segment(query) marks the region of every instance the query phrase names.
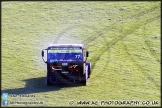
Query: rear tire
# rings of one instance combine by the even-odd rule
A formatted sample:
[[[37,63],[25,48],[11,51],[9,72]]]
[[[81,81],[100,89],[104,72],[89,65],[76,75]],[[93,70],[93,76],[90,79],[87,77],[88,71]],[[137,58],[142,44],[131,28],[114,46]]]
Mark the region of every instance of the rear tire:
[[[87,70],[83,76],[82,81],[79,83],[83,86],[86,86],[87,85],[88,77],[88,73]]]
[[[88,67],[88,78],[90,78],[91,72],[91,63],[90,62],[86,62],[86,64]]]
[[[51,86],[52,84],[50,81],[49,77],[47,75],[46,77],[46,84],[47,86]]]

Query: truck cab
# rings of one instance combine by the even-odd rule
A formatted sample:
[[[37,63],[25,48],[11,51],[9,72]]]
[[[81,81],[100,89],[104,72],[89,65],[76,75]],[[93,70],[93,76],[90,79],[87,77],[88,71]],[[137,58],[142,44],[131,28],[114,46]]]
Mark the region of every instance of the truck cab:
[[[52,85],[58,83],[79,83],[83,85],[87,85],[87,79],[90,78],[90,73],[91,64],[88,62],[86,62],[88,55],[89,57],[89,52],[85,49],[83,44],[54,44],[49,46],[48,45],[47,49],[43,49],[42,52],[42,57],[43,61],[47,64],[47,68],[46,83],[48,85]],[[44,60],[44,58],[46,55],[46,60]],[[46,54],[45,56],[45,52],[46,50]]]

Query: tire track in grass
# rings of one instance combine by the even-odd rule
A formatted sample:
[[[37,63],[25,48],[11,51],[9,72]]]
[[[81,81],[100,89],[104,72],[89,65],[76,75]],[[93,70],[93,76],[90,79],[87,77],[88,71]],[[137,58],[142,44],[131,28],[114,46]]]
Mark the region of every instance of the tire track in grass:
[[[152,50],[149,44],[150,41],[145,39],[146,38],[142,37],[144,42],[144,46],[148,48],[149,50],[146,51],[155,59],[159,62],[160,62],[159,58],[156,57],[155,54],[155,53],[151,52],[155,50]],[[156,19],[159,20],[160,20],[160,16],[159,18]],[[144,37],[146,35],[144,32]],[[145,28],[144,26],[144,30],[145,32]]]
[[[91,42],[98,38],[99,37],[101,37],[101,35],[106,44],[106,46],[109,46],[106,48],[104,48],[104,46],[99,49],[101,49],[99,55],[98,53],[97,57],[95,57],[91,58],[95,61],[92,66],[92,70],[95,66],[95,62],[96,62],[101,58],[99,57],[114,45],[120,40],[121,40],[125,37],[133,32],[140,27],[141,26],[139,26],[132,30],[128,31],[128,33],[122,36],[120,36],[116,38],[109,42],[107,42],[105,36],[104,38],[103,35],[104,33],[109,31],[114,28],[117,24],[120,24],[128,21],[135,18],[143,16],[146,14],[149,14],[149,12],[153,12],[154,10],[158,8],[158,7],[159,6],[155,7],[146,11],[141,12],[137,14],[124,19],[121,21],[117,23],[115,23],[99,32],[94,35],[86,40],[84,43],[86,45],[87,45]],[[152,19],[150,19],[145,22],[146,23],[152,20]],[[161,17],[159,16],[153,18],[153,19],[156,18],[154,19]],[[87,48],[88,48],[91,46],[89,45]],[[106,63],[105,65],[107,65]]]
[[[134,64],[137,68],[148,71],[150,70],[142,68],[142,66],[141,66],[137,63],[136,62],[136,61],[131,55],[129,52],[129,51],[126,45],[124,44],[123,44],[125,49],[124,49],[129,56],[131,60],[131,62],[132,60]],[[155,79],[150,76],[147,72],[143,71],[141,71],[149,81],[153,83],[159,90],[160,86],[157,84],[156,83]],[[160,18],[160,16],[157,16],[148,20],[142,25],[140,27],[147,24]],[[137,30],[139,27],[136,29]],[[135,31],[135,30],[134,29],[134,31]]]
[[[148,14],[148,13],[153,11],[158,8],[160,7],[158,6],[153,8],[152,8],[148,10],[144,11],[141,12],[132,16],[130,16],[124,19],[117,23],[115,23],[107,27],[101,31],[100,31],[86,40],[85,39],[84,45],[88,45],[89,43],[93,41],[99,37],[103,36],[104,33],[109,31],[114,28],[117,24],[123,23],[135,18],[143,16],[146,14]],[[99,57],[114,45],[120,40],[121,40],[125,37],[120,36],[119,37],[114,39],[111,41],[110,42],[110,43],[106,41],[105,37],[104,39],[103,39],[107,45],[108,47],[104,50],[106,51],[101,51],[100,55],[99,53],[97,57],[93,57],[92,60],[93,58],[95,62],[91,64],[94,64],[91,66],[93,71],[94,66],[95,68],[96,62],[101,58]],[[107,62],[106,61],[105,66],[108,65],[109,62]],[[90,46],[90,45],[86,48],[88,49]],[[103,71],[106,67],[102,69]]]
[[[147,25],[146,24],[159,18],[161,17],[159,16],[155,16],[157,17],[154,17],[145,21],[145,22],[142,23],[144,24],[139,25],[133,29],[128,31],[127,33],[122,35],[123,36],[119,36],[111,41],[106,43],[107,48],[106,46],[104,49],[104,46],[99,49],[101,49],[99,55],[98,53],[97,57],[93,57],[91,58],[95,61],[92,66],[92,70],[94,68],[96,63],[94,63],[100,59],[100,56],[102,56],[102,54],[109,50],[111,48],[119,41],[123,39],[127,36],[131,34],[138,29],[143,25]],[[106,40],[105,38],[104,40]]]
[[[159,8],[159,6],[155,6],[157,7],[154,7],[148,10],[140,12],[140,13],[130,16],[116,23],[114,23],[100,31],[99,31],[95,34],[92,36],[91,36],[82,43],[85,45],[85,46],[96,39],[101,36],[106,32],[111,30],[112,29],[118,24],[123,23],[132,19],[135,18],[142,16],[149,13],[150,12],[154,11],[155,9]],[[73,25],[73,26],[66,28],[60,33],[58,34],[54,42],[54,43],[58,43],[57,42],[63,34],[67,33],[66,32],[79,26],[85,26],[94,30],[96,30],[98,29],[92,26],[86,25]],[[54,21],[52,19],[48,17],[48,21],[49,19],[52,23]],[[48,16],[44,17],[46,20],[47,18],[46,17]],[[105,38],[104,41],[106,41]],[[90,47],[89,45],[88,47]]]
[[[126,52],[129,56],[131,60],[138,69],[140,69],[145,70],[149,72],[149,70],[147,69],[142,68],[142,66],[137,63],[136,62],[136,61],[131,55],[128,50],[127,46],[124,44],[123,44]],[[150,76],[147,72],[143,71],[141,71],[144,76],[151,82],[159,89],[160,89],[160,86],[156,83],[155,79]]]
[[[156,7],[154,7],[148,10],[140,12],[140,13],[130,16],[116,23],[114,23],[100,31],[87,39],[86,41],[85,39],[84,45],[87,45],[88,44],[100,36],[102,36],[105,32],[109,31],[113,28],[115,28],[113,27],[120,23],[123,23],[132,19],[143,16],[146,14],[148,14],[148,13],[153,11],[158,8],[160,7],[158,6]]]
[[[148,14],[148,13],[153,11],[154,10],[158,8],[158,6],[156,7],[154,7],[148,10],[140,12],[140,13],[130,16],[122,20],[117,23],[113,23],[113,24],[107,27],[102,30],[97,32],[97,33],[92,36],[91,36],[82,43],[85,45],[85,46],[94,40],[101,36],[106,32],[109,31],[117,25],[117,24],[122,23],[123,23],[137,17],[143,16],[144,14]],[[92,26],[86,25],[73,25],[69,27],[64,29],[65,30],[61,30],[63,31],[61,32],[57,35],[55,41],[54,39],[54,43],[58,43],[57,42],[63,34],[64,34],[68,31],[80,26],[84,26],[94,30],[96,30],[98,29]],[[50,20],[51,22],[55,22],[49,17],[45,16],[44,18]]]
[[[146,51],[154,58],[158,61],[158,60],[161,61],[159,59],[155,57],[155,54],[151,51],[155,51],[153,50],[151,50],[151,48],[149,44],[149,40],[144,40],[144,44],[149,50]]]
[[[149,40],[147,40],[142,36],[144,42],[144,46],[149,49],[145,51],[149,52],[147,53],[149,54],[158,62],[160,62],[160,59],[156,57],[155,53],[151,51],[155,51],[156,50],[152,50],[149,44]],[[154,20],[159,20],[160,19],[160,15],[159,17],[156,18],[158,19],[154,18],[156,19]],[[144,37],[146,35],[145,30],[145,26],[144,29]]]

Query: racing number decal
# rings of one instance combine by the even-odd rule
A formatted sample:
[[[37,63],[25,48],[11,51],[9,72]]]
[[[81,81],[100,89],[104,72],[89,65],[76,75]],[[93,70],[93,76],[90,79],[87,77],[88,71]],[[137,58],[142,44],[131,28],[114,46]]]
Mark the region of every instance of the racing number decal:
[[[80,55],[75,55],[75,58],[80,58]]]

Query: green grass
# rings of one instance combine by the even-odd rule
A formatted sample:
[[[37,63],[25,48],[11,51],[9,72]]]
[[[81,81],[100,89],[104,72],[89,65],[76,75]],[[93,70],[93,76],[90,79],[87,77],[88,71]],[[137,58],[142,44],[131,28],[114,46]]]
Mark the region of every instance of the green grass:
[[[161,106],[160,99],[161,96],[160,91],[161,86],[160,81],[160,66],[161,62],[160,55],[161,52],[160,47],[160,41],[161,37],[160,32],[160,24],[161,20],[160,11],[160,2],[81,2],[76,2],[2,2],[2,25],[1,23],[2,31],[2,43],[1,47],[2,55],[2,69],[1,74],[2,92],[6,92],[10,94],[34,94],[36,98],[13,98],[9,97],[9,101],[42,101],[45,103],[41,106],[69,106],[70,99],[76,101],[73,106],[77,105],[76,102],[82,100],[93,101],[100,100],[98,101],[107,100],[135,100],[142,101],[146,100],[151,101],[157,100],[159,104],[155,106]],[[92,63],[92,74],[87,86],[78,86],[74,87],[64,86],[57,86],[49,87],[45,85],[46,66],[41,58],[41,50],[47,47],[51,43],[84,43],[90,41],[86,46],[86,47],[90,53],[88,60]],[[93,36],[99,36],[92,41],[89,40],[93,38]]]

